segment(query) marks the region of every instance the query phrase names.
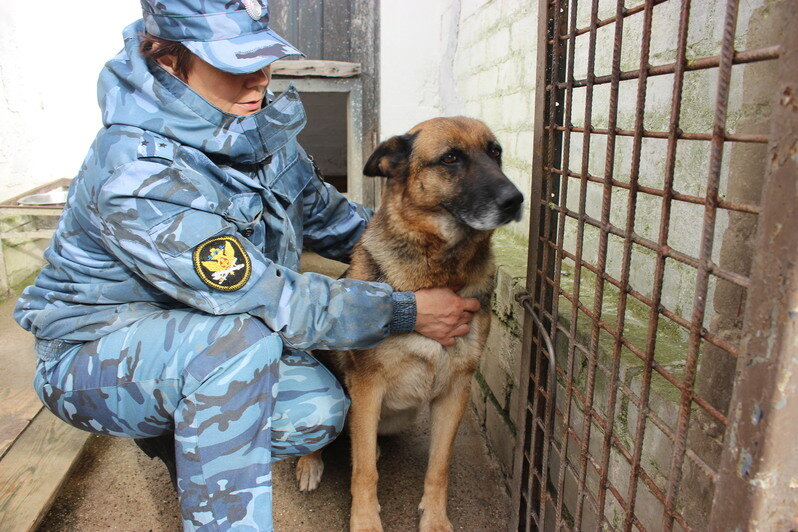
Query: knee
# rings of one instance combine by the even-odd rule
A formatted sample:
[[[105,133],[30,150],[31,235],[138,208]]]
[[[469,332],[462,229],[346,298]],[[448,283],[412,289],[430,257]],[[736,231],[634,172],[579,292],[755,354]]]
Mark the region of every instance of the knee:
[[[278,364],[283,348],[282,340],[259,319],[248,315],[243,314],[219,317],[209,323],[210,329],[203,340],[206,345],[189,363],[187,369],[189,374],[199,382],[205,382],[211,379],[228,379],[234,376],[239,380],[253,381],[258,380],[258,376],[268,373],[276,373]]]
[[[325,431],[325,440],[317,447],[320,448],[326,445],[338,437],[343,430],[346,418],[350,404],[350,400],[336,379],[337,388],[331,388],[323,409],[319,409],[323,412],[324,419],[319,419],[318,426],[328,427]]]
[[[302,452],[297,454],[305,454],[322,448],[336,439],[343,430],[350,401],[338,384],[337,387],[330,387],[326,394],[318,396],[309,401],[310,414],[304,417],[300,422],[295,424],[297,444]]]
[[[279,457],[303,455],[322,448],[337,438],[343,429],[350,402],[341,385],[327,369],[314,361],[314,366],[304,366],[301,377],[291,368],[281,374],[273,427],[273,452]]]

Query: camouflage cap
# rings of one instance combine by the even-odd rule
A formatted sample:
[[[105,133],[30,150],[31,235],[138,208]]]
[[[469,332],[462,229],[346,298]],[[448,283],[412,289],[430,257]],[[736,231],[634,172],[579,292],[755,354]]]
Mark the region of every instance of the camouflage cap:
[[[168,40],[181,42],[196,55],[217,68],[235,74],[254,72],[283,57],[303,54],[293,46],[269,28],[268,0],[158,0],[141,0],[146,33]]]

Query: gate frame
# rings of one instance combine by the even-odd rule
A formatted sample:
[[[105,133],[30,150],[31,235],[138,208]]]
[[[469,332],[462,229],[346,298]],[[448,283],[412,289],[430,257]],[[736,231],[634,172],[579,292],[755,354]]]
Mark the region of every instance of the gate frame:
[[[798,435],[798,297],[798,105],[798,34],[784,33],[778,54],[780,73],[772,115],[769,153],[756,238],[756,256],[750,270],[751,283],[746,304],[740,350],[723,450],[709,523],[712,530],[781,529],[798,524],[798,453],[793,452]],[[543,229],[541,200],[546,153],[553,147],[543,125],[550,114],[548,92],[556,90],[548,57],[563,52],[553,46],[549,25],[552,10],[569,5],[569,0],[538,0],[538,35],[531,206],[526,294],[520,295],[523,300],[537,299],[540,290],[547,290],[536,274],[540,259],[537,239]],[[524,470],[525,452],[546,454],[533,429],[528,431],[526,410],[531,407],[537,416],[551,408],[547,394],[545,408],[540,405],[530,378],[535,354],[536,383],[545,378],[546,368],[541,369],[540,348],[544,340],[527,307],[524,317],[517,414],[518,426],[512,482],[512,508],[508,530],[519,530],[520,518],[530,510],[522,511],[522,490],[530,490],[531,472]],[[790,13],[786,27],[798,27],[798,13]],[[530,456],[527,464],[533,468],[536,458]]]
[[[527,309],[524,313],[522,336],[522,354],[520,362],[520,384],[518,392],[517,417],[517,436],[513,468],[511,502],[512,508],[508,530],[518,530],[524,480],[530,476],[523,471],[525,449],[532,447],[525,440],[527,433],[527,416],[525,411],[529,403],[530,383],[529,375],[531,367],[533,336],[536,344],[541,346],[543,339],[530,313]],[[535,96],[532,180],[533,184],[542,183],[547,152],[549,145],[544,129],[546,118],[550,111],[548,103],[547,92],[556,88],[547,82],[551,74],[551,69],[547,58],[553,49],[549,44],[549,31],[548,24],[551,18],[549,11],[554,8],[549,0],[538,0],[536,68],[536,87]],[[538,247],[536,239],[541,227],[540,220],[542,213],[541,202],[542,186],[533,186],[529,197],[530,211],[530,240],[528,248],[526,286],[526,293],[534,296],[540,288],[535,270],[538,260]]]
[[[757,231],[757,252],[751,268],[751,285],[745,311],[741,357],[738,362],[723,452],[709,526],[717,530],[787,530],[798,525],[798,454],[794,451],[798,436],[798,282],[798,32],[783,35],[779,72],[772,112],[768,164]],[[798,23],[798,13],[792,11],[786,26],[795,28]]]

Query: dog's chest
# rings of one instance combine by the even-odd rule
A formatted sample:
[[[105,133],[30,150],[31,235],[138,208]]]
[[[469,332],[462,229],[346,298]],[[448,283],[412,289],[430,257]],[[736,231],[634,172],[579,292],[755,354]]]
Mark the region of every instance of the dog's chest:
[[[417,334],[400,335],[390,338],[373,351],[378,358],[382,369],[383,382],[386,387],[383,406],[389,410],[397,411],[415,408],[434,399],[446,391],[455,374],[472,371],[476,367],[480,354],[480,342],[476,330],[472,329],[470,334],[458,340],[455,346],[445,347],[433,340]]]

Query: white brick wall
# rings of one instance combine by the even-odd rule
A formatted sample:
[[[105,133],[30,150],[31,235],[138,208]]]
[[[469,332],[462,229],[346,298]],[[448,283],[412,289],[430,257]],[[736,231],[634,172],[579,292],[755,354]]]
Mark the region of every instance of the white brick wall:
[[[510,0],[495,0],[478,5],[468,13],[461,13],[460,28],[454,75],[459,96],[465,104],[462,112],[484,121],[493,129],[504,148],[504,169],[508,176],[528,195],[531,172],[536,50],[536,3]],[[525,236],[528,230],[528,215],[522,221],[511,226],[514,232]]]
[[[532,132],[536,62],[536,2],[512,0],[475,0],[423,2],[419,0],[383,0],[381,18],[382,73],[381,104],[383,138],[405,131],[416,123],[434,116],[466,115],[483,120],[493,129],[504,149],[504,168],[506,173],[527,196],[530,185],[532,150]],[[452,80],[450,86],[439,85],[439,101],[431,106],[422,89],[431,90],[437,79],[416,79],[427,75],[430,62],[442,73],[431,78]],[[444,53],[452,43],[429,34],[432,28],[449,28],[454,22],[457,30],[448,32],[447,38],[455,38],[454,55]],[[401,85],[392,81],[391,67],[397,63],[419,65],[403,73]],[[521,221],[510,226],[511,230],[524,236],[528,231],[528,213]],[[424,10],[425,16],[419,17],[417,7]]]

